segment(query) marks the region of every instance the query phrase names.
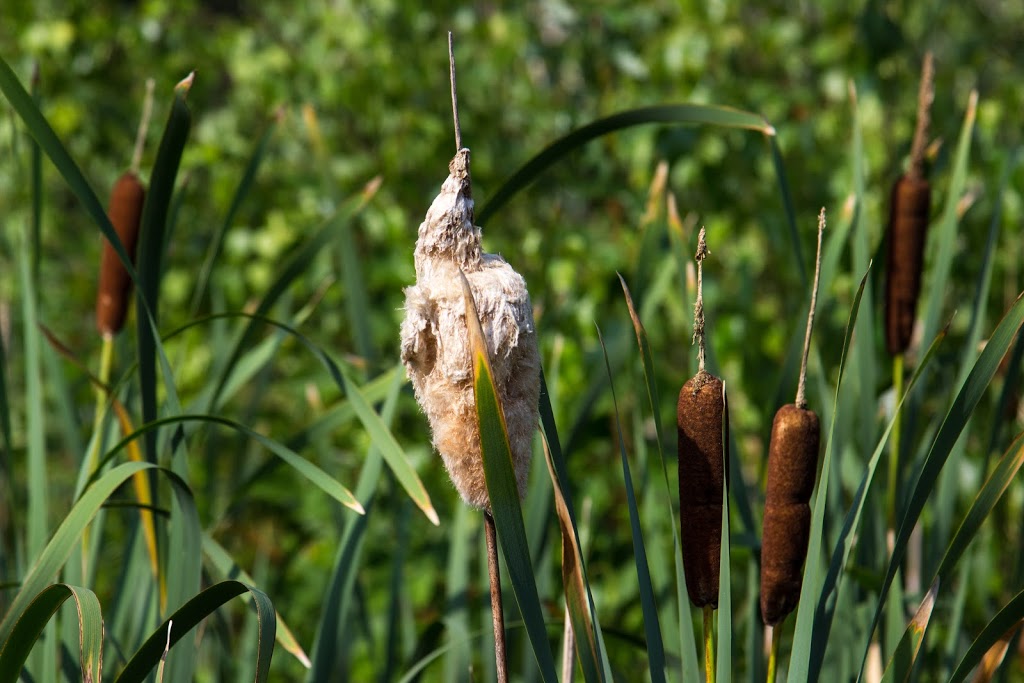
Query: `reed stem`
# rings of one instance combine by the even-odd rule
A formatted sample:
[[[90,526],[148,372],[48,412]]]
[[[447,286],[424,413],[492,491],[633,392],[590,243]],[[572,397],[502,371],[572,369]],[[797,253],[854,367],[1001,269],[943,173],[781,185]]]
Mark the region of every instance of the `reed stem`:
[[[703,607],[703,620],[705,661],[706,683],[715,683],[716,678],[715,655],[715,647],[713,625],[714,608],[710,604]]]
[[[488,561],[492,614],[492,622],[494,634],[497,677],[498,683],[508,683],[508,671],[502,601],[496,530],[493,517],[489,512],[484,512],[484,522]]]

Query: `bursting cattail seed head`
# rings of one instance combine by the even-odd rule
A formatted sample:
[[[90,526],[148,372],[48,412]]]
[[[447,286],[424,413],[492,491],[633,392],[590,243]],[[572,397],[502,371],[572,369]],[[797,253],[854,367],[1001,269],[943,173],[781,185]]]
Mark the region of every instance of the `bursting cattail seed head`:
[[[122,328],[126,314],[132,286],[131,279],[110,242],[104,237],[101,259],[100,275],[96,303],[96,322],[98,331],[105,337],[113,337]],[[109,218],[133,264],[145,194],[145,189],[135,172],[126,171],[116,182],[112,191],[108,212]]]
[[[698,607],[718,607],[723,487],[729,478],[726,457],[728,450],[728,406],[723,381],[705,370],[706,348],[702,290],[702,263],[708,254],[704,228],[700,229],[696,254],[697,268],[697,293],[694,322],[694,339],[698,344],[698,373],[684,384],[680,391],[677,405],[678,455],[681,542],[687,589],[690,600]]]
[[[825,213],[823,208],[819,215],[815,276],[807,322],[796,402],[779,408],[774,418],[769,446],[767,480],[761,549],[760,604],[762,619],[766,625],[775,626],[797,606],[802,585],[802,569],[807,553],[811,520],[809,501],[814,488],[820,442],[820,426],[817,414],[807,408],[805,396],[806,370],[820,274],[822,233],[825,225]]]
[[[416,283],[406,289],[405,318],[401,327],[401,355],[419,403],[431,424],[433,442],[442,457],[453,483],[467,504],[487,511],[489,506],[475,406],[472,357],[470,352],[460,269],[469,282],[486,341],[496,387],[505,415],[513,461],[520,497],[525,493],[533,438],[538,422],[540,364],[530,300],[524,279],[499,255],[482,252],[480,227],[474,226],[468,149],[461,148],[449,165],[450,173],[419,228],[415,252]]]

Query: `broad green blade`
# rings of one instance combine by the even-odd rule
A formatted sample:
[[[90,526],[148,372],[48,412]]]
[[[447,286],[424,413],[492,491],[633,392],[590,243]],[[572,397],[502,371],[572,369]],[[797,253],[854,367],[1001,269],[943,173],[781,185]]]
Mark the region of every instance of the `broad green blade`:
[[[523,520],[503,409],[495,387],[484,337],[470,286],[464,275],[460,273],[465,304],[470,346],[474,368],[474,388],[486,483],[497,535],[513,589],[543,680],[552,683],[557,680],[556,671],[537,590]]]
[[[166,646],[171,648],[201,622],[234,597],[249,592],[255,604],[258,623],[258,656],[255,681],[259,683],[269,680],[269,669],[275,638],[276,624],[274,607],[268,596],[260,590],[238,581],[229,580],[215,584],[196,595],[172,614],[157,628],[142,646],[132,657],[116,679],[117,683],[134,683],[144,681],[160,663]],[[187,650],[188,655],[194,657],[192,650]]]
[[[159,146],[143,208],[138,242],[136,291],[138,366],[143,422],[151,423],[158,417],[157,394],[157,334],[155,330],[159,329],[159,291],[162,273],[168,213],[181,159],[191,126],[191,113],[185,101],[192,80],[190,75],[176,87],[174,100]],[[155,463],[157,459],[158,432],[147,432],[144,451],[149,462]]]
[[[84,529],[109,496],[135,473],[153,466],[145,463],[129,463],[118,466],[106,473],[87,489],[65,517],[44,549],[36,556],[32,565],[22,580],[20,587],[0,625],[0,642],[6,642],[12,631],[17,620],[34,598],[46,588],[58,574],[78,542]]]
[[[890,563],[878,597],[878,603],[870,631],[872,633],[878,624],[888,591],[903,558],[909,538],[934,487],[942,468],[997,370],[1000,362],[1024,322],[1024,293],[1013,304],[989,339],[986,346],[944,419],[926,458],[921,472],[905,510],[895,542]],[[862,660],[866,660],[867,650],[866,646]]]
[[[978,666],[987,652],[1007,634],[1019,628],[1024,616],[1024,590],[1013,597],[1011,601],[992,618],[968,649],[950,678],[948,683],[961,683],[974,668]]]
[[[603,338],[598,327],[598,338],[604,353],[606,369],[612,396],[621,463],[622,467],[630,521],[634,562],[636,567],[649,666],[652,683],[665,682],[666,665],[664,647],[647,557],[625,445],[623,439],[611,368]]]
[[[831,474],[833,437],[836,421],[833,415],[813,504],[808,547],[796,620],[788,677],[789,683],[802,683],[811,679],[809,675],[811,648],[816,635],[815,620],[816,597],[821,585],[820,565],[827,494]],[[863,293],[870,271],[870,266],[861,279],[852,306],[844,338],[834,401],[837,408],[849,351]]]
[[[438,525],[439,519],[428,494],[404,450],[398,443],[391,431],[372,407],[371,397],[377,397],[386,385],[378,381],[370,386],[368,395],[366,387],[360,388],[340,366],[322,349],[289,325],[266,317],[262,314],[234,313],[212,316],[208,319],[232,316],[249,318],[246,330],[253,331],[259,322],[279,328],[292,336],[306,347],[325,367],[337,386],[341,389],[349,400],[349,406],[366,430],[374,445],[380,452],[403,488],[433,524]],[[243,357],[241,347],[237,347],[233,368]],[[221,391],[226,385],[230,372],[218,386]],[[404,377],[404,370],[396,368],[395,372]],[[210,405],[216,404],[216,398],[211,398]],[[355,499],[345,498],[350,502]]]
[[[727,107],[691,104],[649,106],[621,112],[592,122],[569,133],[551,144],[524,164],[505,182],[476,215],[477,222],[482,225],[516,194],[536,180],[542,172],[576,149],[595,139],[613,132],[638,125],[660,123],[683,125],[714,125],[723,127],[753,130],[771,136],[775,134],[774,129],[762,116]]]
[[[225,578],[230,577],[253,587],[256,583],[249,574],[239,566],[229,554],[207,531],[202,534],[202,546],[203,552],[218,574]],[[308,670],[312,665],[309,658],[279,613],[275,611],[276,629],[276,640],[285,650],[291,654]]]
[[[809,667],[812,680],[820,675],[836,611],[839,594],[842,587],[849,557],[857,540],[857,532],[868,494],[874,484],[875,476],[891,432],[905,411],[905,407],[924,370],[929,367],[946,335],[945,328],[932,343],[923,359],[918,365],[903,395],[873,452],[837,538],[829,567],[820,594],[814,617],[813,638],[811,645]],[[805,579],[809,570],[805,566]]]
[[[166,425],[195,422],[216,424],[230,428],[253,439],[294,469],[314,485],[343,505],[363,515],[364,511],[361,504],[347,488],[317,466],[277,441],[259,433],[246,425],[217,415],[178,415],[160,419],[141,427],[112,448],[101,463],[105,463],[123,447],[141,435]]]
[[[134,280],[137,280],[135,269],[131,266],[131,261],[109,219],[103,205],[72,158],[38,108],[32,97],[23,87],[5,60],[0,56],[0,90],[8,100],[38,145],[51,161],[67,183],[72,192],[83,204],[85,209],[100,228],[104,235],[111,243]]]
[[[731,585],[731,543],[729,506],[730,494],[728,480],[723,479],[722,494],[722,512],[720,536],[719,579],[719,591],[717,611],[717,630],[716,683],[732,683],[733,650],[732,646],[733,622],[733,609]],[[724,467],[730,460],[728,451],[732,442],[729,436],[729,409],[726,383],[722,381],[722,399],[724,407],[721,427],[723,444],[727,450],[722,455]],[[742,486],[742,481],[733,480],[732,486]]]
[[[914,617],[909,623],[892,656],[883,674],[882,683],[903,683],[909,680],[926,633],[935,603],[940,582],[936,579],[931,586]]]
[[[982,524],[1014,480],[1024,462],[1024,434],[1020,434],[1004,455],[977,495],[950,544],[935,575],[935,580],[949,580],[951,571],[968,546],[975,538]]]
[[[19,676],[31,650],[47,624],[58,609],[69,597],[73,597],[76,605],[80,648],[79,658],[83,680],[99,682],[101,678],[102,663],[103,623],[99,601],[91,590],[65,584],[54,584],[45,588],[35,596],[17,620],[9,636],[0,643],[0,681],[16,681]]]

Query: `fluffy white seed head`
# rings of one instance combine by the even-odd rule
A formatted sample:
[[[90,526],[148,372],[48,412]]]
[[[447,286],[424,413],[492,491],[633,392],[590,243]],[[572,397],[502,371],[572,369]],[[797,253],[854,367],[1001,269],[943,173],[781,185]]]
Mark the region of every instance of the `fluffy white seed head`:
[[[441,455],[452,480],[465,502],[480,509],[489,509],[475,409],[472,362],[459,269],[466,274],[486,339],[494,378],[504,410],[519,493],[525,493],[534,433],[538,422],[540,364],[531,304],[524,279],[499,255],[482,252],[480,227],[474,225],[468,149],[460,149],[449,165],[450,173],[419,227],[415,251],[416,283],[406,289],[405,318],[401,327],[401,355],[414,388],[415,394],[431,425],[433,442]]]

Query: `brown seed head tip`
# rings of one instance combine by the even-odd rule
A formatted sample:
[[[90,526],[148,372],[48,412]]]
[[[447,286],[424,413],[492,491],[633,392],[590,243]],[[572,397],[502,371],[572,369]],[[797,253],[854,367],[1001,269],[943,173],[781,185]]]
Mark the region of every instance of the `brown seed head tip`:
[[[96,304],[97,330],[105,337],[112,337],[122,328],[126,314],[132,285],[131,279],[110,242],[104,238],[101,257],[100,274]],[[134,262],[139,227],[145,196],[145,189],[138,177],[130,171],[123,173],[114,185],[108,210],[110,221],[130,258]]]
[[[817,414],[813,411],[799,408],[792,403],[781,407],[775,415],[770,439],[766,496],[766,504],[783,503],[787,504],[808,503],[815,481],[820,443],[820,424]]]

